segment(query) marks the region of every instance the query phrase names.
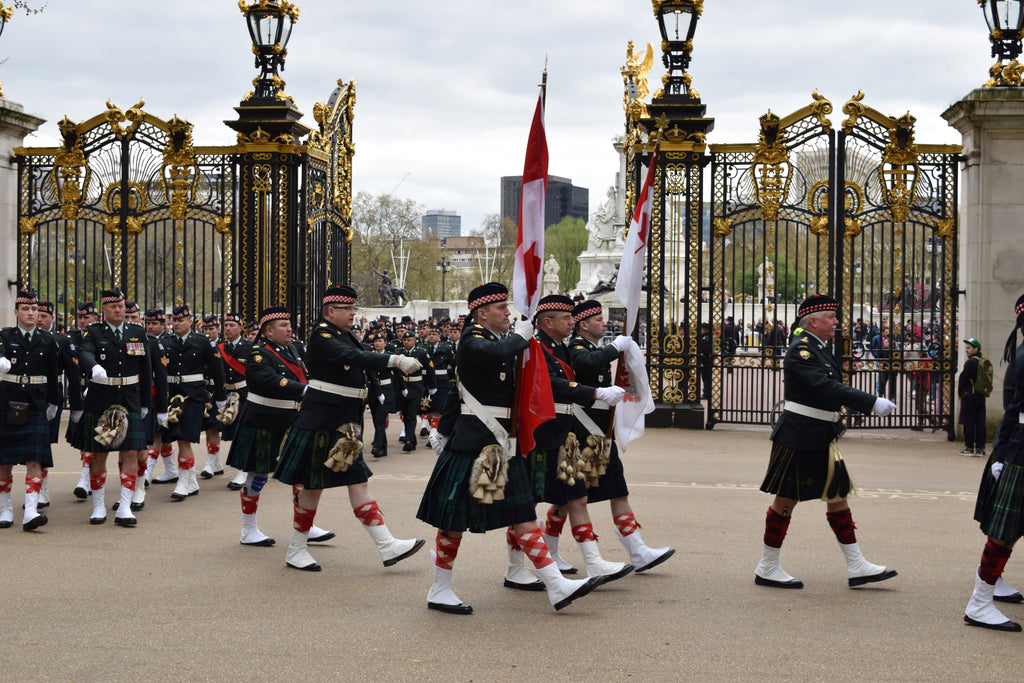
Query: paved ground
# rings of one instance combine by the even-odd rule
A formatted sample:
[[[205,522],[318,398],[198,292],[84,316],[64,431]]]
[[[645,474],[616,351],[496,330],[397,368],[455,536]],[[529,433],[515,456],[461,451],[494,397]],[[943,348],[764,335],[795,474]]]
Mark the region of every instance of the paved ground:
[[[676,557],[649,574],[627,577],[555,614],[543,594],[503,589],[504,533],[467,536],[455,567],[455,589],[476,611],[466,618],[426,610],[431,571],[427,552],[385,570],[340,490],[326,492],[316,522],[339,533],[335,541],[312,551],[325,570],[317,574],[290,570],[283,562],[292,522],[288,488],[269,484],[260,504],[261,528],[279,540],[276,549],[239,546],[239,503],[222,475],[185,502],[173,503],[167,486],[152,487],[137,529],[88,525],[90,507],[70,494],[77,477],[77,454],[61,446],[51,473],[50,524],[37,533],[23,533],[18,525],[0,532],[0,565],[5,593],[0,615],[3,668],[13,680],[239,680],[506,680],[857,679],[890,680],[1016,678],[1024,661],[1024,636],[966,627],[961,620],[984,539],[971,519],[982,460],[960,457],[942,435],[853,434],[843,441],[843,451],[861,493],[852,502],[859,540],[868,559],[898,568],[899,576],[874,588],[847,589],[842,556],[825,521],[822,502],[800,505],[783,550],[783,566],[807,585],[801,592],[761,588],[752,583],[768,496],[757,492],[769,451],[765,430],[710,431],[653,430],[625,456],[634,507],[648,543],[677,547]],[[371,464],[376,473],[370,484],[395,535],[433,538],[433,531],[413,517],[434,457],[427,448],[408,455],[393,447],[391,457]],[[624,560],[605,504],[592,509],[605,557]],[[1022,562],[1011,559],[1006,579],[1024,588]],[[1004,609],[1009,617],[1024,620],[1024,604]],[[115,497],[116,474],[109,479],[107,501]],[[569,544],[567,559],[579,561],[578,551]]]

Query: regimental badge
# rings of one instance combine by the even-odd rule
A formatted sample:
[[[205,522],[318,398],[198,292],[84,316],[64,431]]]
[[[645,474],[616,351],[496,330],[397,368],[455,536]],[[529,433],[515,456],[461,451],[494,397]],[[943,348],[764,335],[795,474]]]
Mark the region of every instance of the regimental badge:
[[[604,376],[602,375],[598,375],[597,378],[598,382],[603,382],[604,378]]]
[[[322,337],[330,338],[333,336],[328,332],[324,331],[320,331],[322,332],[320,333]]]
[[[106,359],[106,354],[101,353],[100,355],[100,359],[101,361]]]
[[[435,367],[432,361],[432,360],[428,362],[430,368],[431,366],[431,368]]]
[[[262,356],[258,353],[253,355],[253,358],[255,362],[260,363],[262,362]]]
[[[287,378],[282,378],[279,383],[281,387],[285,387],[289,384]]]
[[[801,340],[802,342],[807,343],[809,341],[807,337],[802,337]]]
[[[18,362],[18,357],[16,356],[12,358],[11,359],[10,363],[11,361],[12,366]]]
[[[506,378],[506,373],[504,372],[500,372],[499,375],[499,381],[504,381]]]
[[[219,351],[215,351],[214,353],[214,357],[220,359],[221,357],[221,355]]]
[[[168,366],[169,362],[168,358],[165,356],[160,359],[162,363],[165,367]]]
[[[577,383],[573,381],[572,381],[568,383],[571,388],[575,388],[577,385]]]
[[[351,365],[344,365],[343,367],[345,371],[351,370],[350,369]]]
[[[799,353],[800,357],[806,360],[810,358],[811,354],[808,350],[804,349],[800,349],[798,353]]]

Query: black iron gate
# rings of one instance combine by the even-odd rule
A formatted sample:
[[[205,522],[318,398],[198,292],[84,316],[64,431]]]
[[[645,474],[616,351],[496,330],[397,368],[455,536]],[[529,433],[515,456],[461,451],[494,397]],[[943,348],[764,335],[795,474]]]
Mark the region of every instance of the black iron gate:
[[[891,397],[899,406],[891,417],[852,416],[851,427],[905,427],[953,430],[953,403],[957,348],[956,340],[957,168],[960,146],[915,144],[912,116],[888,117],[862,103],[862,92],[844,104],[841,131],[832,130],[830,103],[815,92],[813,103],[781,119],[769,111],[762,118],[758,144],[712,145],[712,219],[708,314],[714,338],[708,426],[720,423],[772,424],[775,407],[782,398],[781,362],[800,300],[811,293],[828,293],[841,301],[842,328],[838,351],[848,382],[866,391]]]

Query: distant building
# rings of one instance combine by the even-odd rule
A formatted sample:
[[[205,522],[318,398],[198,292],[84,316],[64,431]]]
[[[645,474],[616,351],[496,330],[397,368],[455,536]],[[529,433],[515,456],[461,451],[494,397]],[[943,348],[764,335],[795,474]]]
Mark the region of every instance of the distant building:
[[[545,228],[555,225],[567,216],[579,218],[587,222],[589,215],[589,189],[573,186],[571,179],[550,175],[548,177],[545,211]],[[501,216],[517,223],[519,218],[519,205],[521,193],[522,175],[518,176],[506,176],[501,178]]]
[[[443,210],[428,210],[422,218],[423,239],[435,239],[461,236],[461,217],[454,211],[449,211]]]

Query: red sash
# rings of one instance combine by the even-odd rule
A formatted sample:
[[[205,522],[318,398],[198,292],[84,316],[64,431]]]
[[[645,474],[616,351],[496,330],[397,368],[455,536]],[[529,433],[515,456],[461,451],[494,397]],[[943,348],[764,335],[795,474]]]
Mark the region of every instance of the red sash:
[[[295,364],[284,358],[272,349],[269,345],[265,345],[264,348],[284,363],[286,366],[298,379],[303,384],[307,383],[306,377],[301,364]]]
[[[226,342],[218,342],[218,347],[221,352],[221,355],[225,363],[231,368],[241,375],[245,376],[245,365],[231,355],[225,352],[224,347]]]
[[[571,367],[552,353],[552,352],[545,343],[541,342],[540,345],[546,353],[560,364],[567,378],[571,381],[575,381],[574,373]]]

